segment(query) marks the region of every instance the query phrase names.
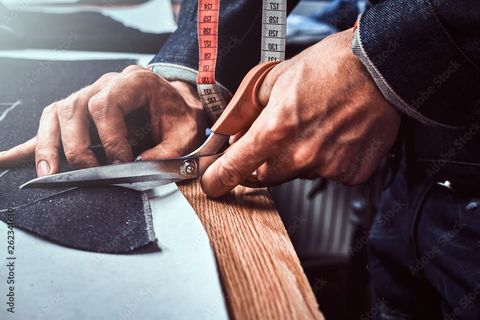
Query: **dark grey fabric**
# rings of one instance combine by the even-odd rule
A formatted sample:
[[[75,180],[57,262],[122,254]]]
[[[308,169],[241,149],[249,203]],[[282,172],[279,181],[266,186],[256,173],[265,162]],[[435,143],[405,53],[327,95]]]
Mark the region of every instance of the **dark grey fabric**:
[[[20,11],[7,8],[0,3],[0,49],[39,48],[62,50],[76,50],[143,53],[154,53],[158,51],[170,35],[167,33],[156,34],[144,32],[128,26],[98,12],[76,12],[59,14],[55,13],[49,13]],[[118,0],[113,0],[115,4]]]
[[[35,177],[34,162],[27,161],[8,171],[0,168],[0,219],[6,221],[9,208],[14,208],[16,226],[33,232],[42,237],[70,247],[91,251],[113,253],[127,252],[146,245],[155,240],[155,236],[151,226],[151,214],[148,202],[141,193],[123,188],[82,188],[71,190],[18,190],[21,184]],[[60,99],[96,80],[101,74],[111,71],[118,71],[135,61],[93,61],[71,62],[32,61],[18,59],[0,59],[0,120],[11,104],[21,100],[20,104],[8,113],[0,123],[0,150],[5,150],[34,136],[37,130],[39,118],[44,107],[55,100]],[[64,161],[61,171],[69,169]]]

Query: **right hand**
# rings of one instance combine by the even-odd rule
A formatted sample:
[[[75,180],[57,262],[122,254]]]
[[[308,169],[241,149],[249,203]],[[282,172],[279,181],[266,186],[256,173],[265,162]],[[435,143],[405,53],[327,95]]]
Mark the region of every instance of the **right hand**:
[[[0,167],[15,166],[21,161],[35,155],[35,162],[38,177],[59,172],[59,153],[62,146],[69,165],[75,169],[99,166],[98,161],[91,150],[90,123],[94,123],[109,163],[120,163],[133,161],[133,154],[128,139],[128,127],[124,116],[140,108],[146,108],[150,116],[152,137],[157,146],[140,154],[143,160],[152,160],[182,156],[197,147],[207,124],[207,118],[193,86],[187,83],[179,81],[169,82],[149,70],[136,66],[129,66],[120,73],[109,73],[104,75],[93,84],[80,90],[63,100],[55,102],[45,108],[41,117],[37,136],[26,142],[0,154]]]

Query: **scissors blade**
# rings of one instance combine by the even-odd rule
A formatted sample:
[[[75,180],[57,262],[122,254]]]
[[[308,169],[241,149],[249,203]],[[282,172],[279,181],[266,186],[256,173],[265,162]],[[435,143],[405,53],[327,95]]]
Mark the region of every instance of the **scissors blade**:
[[[220,154],[206,156],[159,160],[153,161],[144,161],[122,164],[109,165],[61,173],[34,179],[20,186],[20,189],[35,188],[54,188],[107,186],[111,185],[125,187],[141,191],[147,190],[154,187],[183,180],[198,178],[214,160],[218,158]]]

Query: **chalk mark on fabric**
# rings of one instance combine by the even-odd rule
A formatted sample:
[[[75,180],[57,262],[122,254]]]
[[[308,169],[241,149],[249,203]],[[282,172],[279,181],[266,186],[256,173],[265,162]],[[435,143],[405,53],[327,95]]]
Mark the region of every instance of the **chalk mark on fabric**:
[[[17,101],[13,103],[0,103],[0,105],[11,105],[7,109],[0,114],[0,122],[4,120],[8,114],[10,112],[20,105],[21,105],[22,101],[20,100]]]
[[[0,213],[2,213],[7,212],[12,210],[16,210],[33,205],[34,205],[42,201],[47,200],[54,197],[70,192],[76,189],[78,189],[78,187],[74,187],[64,190],[60,191],[60,192],[49,195],[33,201],[29,203],[23,204],[19,206],[9,208],[5,209],[0,209]]]
[[[0,178],[1,178],[7,174],[10,170],[7,170],[0,173]]]
[[[153,219],[152,212],[149,199],[147,193],[143,192],[142,191],[141,196],[143,204],[144,214],[145,220],[147,223],[147,227],[146,229],[149,239],[155,239],[155,233],[153,227]]]

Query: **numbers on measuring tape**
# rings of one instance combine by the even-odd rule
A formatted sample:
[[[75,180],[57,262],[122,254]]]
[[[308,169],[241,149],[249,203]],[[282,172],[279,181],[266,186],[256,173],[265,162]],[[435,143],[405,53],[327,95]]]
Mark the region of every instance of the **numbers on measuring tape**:
[[[279,19],[281,18],[274,16],[269,16],[268,19],[269,24],[279,24]]]
[[[226,106],[226,101],[222,95],[222,91],[216,83],[215,76],[218,52],[218,26],[219,18],[220,0],[198,0],[198,23],[197,28],[199,52],[199,61],[197,81],[197,89],[202,103],[210,117],[214,122],[220,116]],[[287,0],[263,0],[262,23],[261,62],[280,61],[285,59],[286,24]]]
[[[271,37],[278,37],[279,33],[279,31],[277,30],[268,30],[268,36]]]
[[[226,102],[222,96],[220,88],[215,84],[197,84],[197,86],[202,104],[209,115],[214,122],[219,117],[225,108]]]
[[[278,10],[280,9],[280,5],[279,3],[271,2],[270,3],[270,10]]]
[[[198,0],[198,27],[199,61],[199,72],[197,78],[197,83],[207,84],[211,84],[215,83],[215,73],[218,45],[217,46],[218,41],[217,37],[219,12],[219,0]]]
[[[211,120],[216,121],[226,107],[226,103],[222,95],[222,91],[216,83],[215,75],[218,50],[218,27],[220,0],[198,0],[198,23],[197,27],[199,50],[199,64],[197,80],[197,88],[201,101]]]
[[[280,61],[284,60],[285,56],[286,36],[286,0],[264,0],[263,4],[262,21],[262,32],[261,55],[261,62]]]

